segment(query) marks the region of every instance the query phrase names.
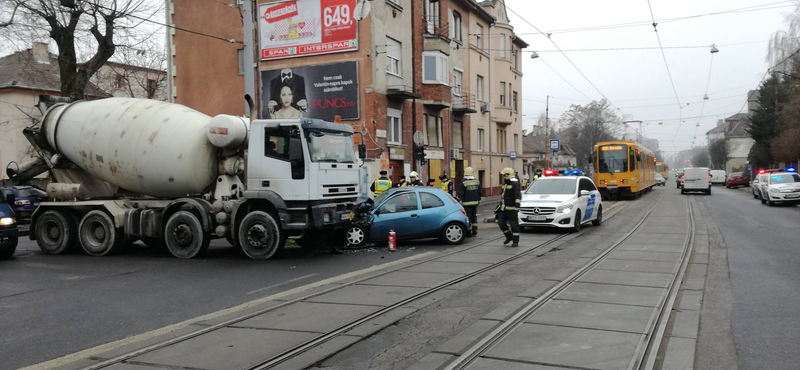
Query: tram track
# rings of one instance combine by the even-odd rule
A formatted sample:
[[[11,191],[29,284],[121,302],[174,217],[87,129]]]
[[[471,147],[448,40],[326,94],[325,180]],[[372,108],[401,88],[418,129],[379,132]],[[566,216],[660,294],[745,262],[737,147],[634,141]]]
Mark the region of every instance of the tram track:
[[[666,192],[650,207],[644,217],[627,233],[620,239],[605,249],[601,253],[535,299],[480,340],[465,350],[443,369],[447,370],[457,370],[468,369],[473,362],[487,353],[543,308],[548,303],[603,261],[614,251],[632,239],[650,217],[665,197]],[[660,297],[658,303],[645,328],[645,333],[637,345],[636,349],[627,369],[632,370],[649,370],[657,368],[657,356],[664,340],[664,335],[668,327],[670,315],[690,259],[693,251],[695,226],[691,203],[687,201],[688,224],[687,233],[678,264],[675,269],[664,294]]]
[[[367,322],[397,308],[404,306],[415,301],[523,257],[530,255],[564,239],[572,239],[590,232],[593,228],[588,228],[576,233],[558,235],[532,248],[471,272],[446,281],[426,289],[399,301],[381,308],[369,314],[348,322],[336,328],[284,351],[247,368],[249,370],[269,369],[298,356],[357,326]],[[459,253],[463,253],[502,239],[503,235],[478,242],[472,245],[417,261],[411,264],[399,266],[377,274],[367,276],[341,285],[318,291],[269,307],[232,318],[228,320],[159,342],[139,348],[81,368],[79,370],[97,370],[106,368],[113,365],[123,363],[136,357],[180,343],[223,328],[230,327],[238,323],[321,295],[329,293],[395,272],[447,257]],[[629,201],[616,206],[605,215],[604,221],[612,218],[629,206]]]

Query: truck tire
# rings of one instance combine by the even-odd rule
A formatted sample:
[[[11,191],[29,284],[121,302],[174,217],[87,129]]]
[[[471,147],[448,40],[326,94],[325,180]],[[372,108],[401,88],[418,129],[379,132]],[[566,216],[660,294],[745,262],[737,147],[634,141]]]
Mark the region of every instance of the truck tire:
[[[176,257],[186,259],[201,256],[207,249],[210,243],[211,237],[203,228],[202,223],[197,215],[188,211],[182,210],[175,213],[169,218],[165,227],[165,237],[166,245],[171,254]]]
[[[47,254],[52,254],[54,255],[68,253],[76,250],[79,244],[78,231],[78,221],[74,214],[68,211],[48,210],[39,217],[36,222],[36,232],[37,243],[40,249]]]
[[[81,221],[78,233],[81,245],[86,253],[93,256],[102,256],[121,252],[125,248],[126,240],[122,228],[116,228],[112,219],[106,212],[99,210],[93,210],[86,214]]]
[[[262,211],[255,211],[246,215],[243,219],[238,230],[239,243],[244,253],[252,259],[268,259],[272,257],[281,249],[282,249],[286,239],[281,229],[272,214]]]

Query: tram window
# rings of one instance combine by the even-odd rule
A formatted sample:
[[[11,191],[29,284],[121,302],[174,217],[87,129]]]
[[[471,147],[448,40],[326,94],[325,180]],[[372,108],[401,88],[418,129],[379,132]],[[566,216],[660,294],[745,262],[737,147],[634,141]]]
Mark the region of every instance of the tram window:
[[[634,150],[630,150],[629,155],[630,171],[632,172],[636,171],[636,166]]]

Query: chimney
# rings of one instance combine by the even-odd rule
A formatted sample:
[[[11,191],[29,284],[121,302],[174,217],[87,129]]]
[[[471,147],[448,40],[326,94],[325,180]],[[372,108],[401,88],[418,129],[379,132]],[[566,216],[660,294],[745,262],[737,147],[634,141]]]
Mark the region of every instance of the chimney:
[[[725,121],[723,119],[719,119],[717,123],[717,127],[719,127],[725,124]]]
[[[50,64],[50,58],[48,50],[48,47],[47,43],[35,42],[34,41],[32,49],[32,55],[35,61],[40,64]]]

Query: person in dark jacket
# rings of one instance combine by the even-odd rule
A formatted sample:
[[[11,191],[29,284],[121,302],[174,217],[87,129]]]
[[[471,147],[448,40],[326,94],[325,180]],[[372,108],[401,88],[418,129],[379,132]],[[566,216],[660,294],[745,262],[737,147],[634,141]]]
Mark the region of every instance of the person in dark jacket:
[[[521,193],[519,181],[515,176],[515,171],[511,168],[506,168],[501,171],[504,182],[501,193],[500,204],[495,211],[498,213],[498,223],[501,230],[506,236],[505,244],[513,241],[512,247],[518,247],[520,231],[518,216],[518,211],[521,204]]]
[[[417,172],[416,171],[412,171],[409,176],[411,181],[407,182],[407,186],[424,186],[424,184],[419,180],[419,176]]]
[[[477,209],[481,200],[481,184],[474,176],[474,171],[471,167],[467,167],[464,171],[464,178],[462,183],[457,192],[458,198],[461,202],[467,214],[470,226],[470,231],[467,232],[468,236],[476,236],[478,231],[477,216]]]

